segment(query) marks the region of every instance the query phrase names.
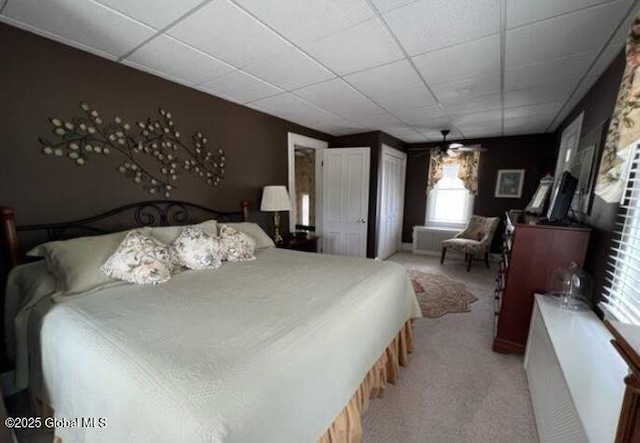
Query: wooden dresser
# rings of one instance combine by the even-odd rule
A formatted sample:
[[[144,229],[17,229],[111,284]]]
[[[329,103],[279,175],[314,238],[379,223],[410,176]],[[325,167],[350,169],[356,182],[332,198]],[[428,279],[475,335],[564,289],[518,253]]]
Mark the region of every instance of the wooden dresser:
[[[496,280],[495,301],[495,316],[493,350],[500,353],[524,352],[527,339],[534,301],[534,293],[546,293],[550,288],[552,274],[556,269],[568,266],[572,261],[583,267],[591,232],[589,228],[578,226],[565,227],[539,224],[537,218],[524,217],[521,212],[512,211],[507,213],[502,255]]]

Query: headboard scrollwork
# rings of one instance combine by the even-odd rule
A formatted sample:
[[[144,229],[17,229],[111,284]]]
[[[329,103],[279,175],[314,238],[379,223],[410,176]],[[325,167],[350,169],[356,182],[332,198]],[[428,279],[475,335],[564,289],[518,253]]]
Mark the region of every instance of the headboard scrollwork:
[[[154,200],[128,204],[94,216],[78,220],[48,224],[16,226],[14,209],[0,206],[0,224],[2,244],[6,248],[10,267],[14,267],[22,262],[23,256],[18,236],[18,232],[35,231],[45,232],[47,241],[71,238],[86,235],[102,234],[120,230],[146,226],[161,226],[182,225],[207,219],[230,222],[237,221],[247,221],[249,217],[248,201],[242,201],[240,211],[229,212],[216,210],[192,203],[174,200]],[[106,222],[120,218],[128,213],[133,213],[133,224],[128,222],[116,229],[100,226]],[[199,218],[194,213],[201,214]]]

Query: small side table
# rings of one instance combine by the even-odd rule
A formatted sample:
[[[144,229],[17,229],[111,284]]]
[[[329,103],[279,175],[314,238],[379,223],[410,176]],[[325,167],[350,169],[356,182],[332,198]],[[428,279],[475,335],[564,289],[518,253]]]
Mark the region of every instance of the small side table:
[[[283,236],[283,241],[275,245],[279,248],[294,250],[317,253],[319,249],[318,246],[320,236],[311,235],[291,234],[287,234]]]

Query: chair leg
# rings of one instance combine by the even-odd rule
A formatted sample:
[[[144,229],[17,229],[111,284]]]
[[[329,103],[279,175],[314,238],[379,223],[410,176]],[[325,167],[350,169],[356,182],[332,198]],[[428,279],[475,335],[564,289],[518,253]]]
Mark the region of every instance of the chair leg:
[[[444,246],[442,247],[441,256],[441,264],[443,264],[445,259],[446,251],[446,247]]]
[[[467,267],[466,271],[469,272],[471,268],[473,258],[473,254],[466,254],[465,257],[465,259],[467,263]]]
[[[484,256],[484,260],[488,269],[490,268],[489,259],[489,253],[487,252],[485,252]]]

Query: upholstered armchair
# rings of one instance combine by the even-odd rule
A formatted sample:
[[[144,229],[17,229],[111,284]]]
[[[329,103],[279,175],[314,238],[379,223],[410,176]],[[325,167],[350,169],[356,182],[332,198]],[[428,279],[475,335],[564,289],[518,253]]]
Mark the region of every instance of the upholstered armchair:
[[[442,242],[441,265],[444,261],[447,249],[464,252],[467,266],[467,273],[471,268],[473,258],[483,254],[487,268],[489,268],[489,250],[491,243],[499,222],[499,217],[485,217],[473,215],[470,219],[465,229],[454,237]]]

